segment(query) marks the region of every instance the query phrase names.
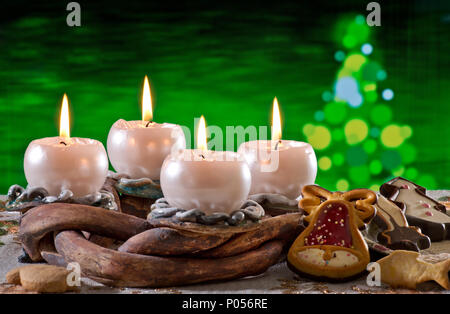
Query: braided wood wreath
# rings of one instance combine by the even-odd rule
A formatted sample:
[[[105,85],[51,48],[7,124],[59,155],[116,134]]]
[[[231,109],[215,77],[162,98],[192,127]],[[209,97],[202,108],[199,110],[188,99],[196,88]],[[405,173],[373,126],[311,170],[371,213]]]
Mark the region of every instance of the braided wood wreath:
[[[229,280],[260,274],[279,261],[284,249],[288,247],[300,232],[299,225],[302,216],[300,212],[283,214],[274,216],[268,215],[258,222],[235,226],[226,226],[222,225],[208,226],[190,222],[182,222],[169,218],[141,218],[147,216],[152,200],[120,195],[110,187],[118,200],[118,211],[110,211],[103,208],[86,205],[63,203],[56,203],[41,205],[30,209],[23,214],[20,225],[19,234],[24,250],[34,262],[45,261],[50,264],[64,266],[72,262],[78,262],[83,275],[91,279],[109,286],[124,287],[163,287],[192,284],[209,281]]]

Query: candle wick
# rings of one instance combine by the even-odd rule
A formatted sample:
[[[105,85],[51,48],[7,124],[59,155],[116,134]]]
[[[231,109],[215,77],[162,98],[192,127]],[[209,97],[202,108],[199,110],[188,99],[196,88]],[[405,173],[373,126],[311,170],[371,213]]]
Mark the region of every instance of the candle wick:
[[[200,154],[200,157],[202,157],[202,159],[205,159],[205,156],[202,154]]]
[[[278,150],[278,145],[282,143],[282,141],[281,140],[277,141],[277,142],[274,149],[277,150]]]
[[[153,121],[148,121],[148,124],[147,122],[146,127],[148,127],[150,123],[153,123]]]
[[[64,144],[66,146],[68,145],[63,141],[61,141],[60,144]]]

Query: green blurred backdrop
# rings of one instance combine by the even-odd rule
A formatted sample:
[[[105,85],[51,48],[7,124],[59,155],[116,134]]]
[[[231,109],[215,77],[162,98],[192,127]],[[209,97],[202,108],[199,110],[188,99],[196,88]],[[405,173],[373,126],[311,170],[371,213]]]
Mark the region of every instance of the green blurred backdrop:
[[[283,114],[283,138],[308,141],[315,146],[320,168],[316,182],[331,190],[364,187],[375,189],[386,180],[396,175],[405,176],[431,189],[450,188],[449,167],[450,40],[450,6],[448,1],[380,1],[382,27],[368,27],[365,20],[367,2],[356,1],[275,1],[189,1],[183,2],[81,1],[82,27],[66,26],[66,1],[18,1],[2,5],[0,28],[0,131],[2,143],[0,147],[1,195],[14,183],[26,185],[23,169],[23,153],[32,139],[57,135],[59,109],[63,93],[67,93],[71,103],[72,136],[95,138],[105,143],[110,126],[119,118],[130,120],[140,119],[140,95],[144,75],[149,74],[153,99],[155,121],[183,124],[194,130],[193,118],[204,114],[208,124],[223,127],[230,125],[269,125],[273,97],[277,95]]]

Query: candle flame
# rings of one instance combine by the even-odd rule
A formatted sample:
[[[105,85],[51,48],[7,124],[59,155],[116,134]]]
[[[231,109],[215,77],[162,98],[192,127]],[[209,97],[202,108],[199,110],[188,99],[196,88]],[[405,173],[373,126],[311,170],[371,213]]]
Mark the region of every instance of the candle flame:
[[[143,91],[142,98],[142,120],[145,121],[152,121],[153,117],[152,104],[150,89],[149,83],[147,75],[146,75],[144,79]]]
[[[69,114],[69,110],[68,99],[66,94],[64,94],[61,108],[60,121],[60,129],[59,133],[60,137],[70,138],[70,127]]]
[[[273,103],[272,125],[272,139],[273,141],[277,141],[281,140],[282,135],[281,126],[281,119],[278,102],[276,97],[275,96]]]
[[[204,150],[206,151],[207,149],[207,145],[206,126],[205,119],[203,115],[202,115],[200,119],[197,131],[197,149]]]

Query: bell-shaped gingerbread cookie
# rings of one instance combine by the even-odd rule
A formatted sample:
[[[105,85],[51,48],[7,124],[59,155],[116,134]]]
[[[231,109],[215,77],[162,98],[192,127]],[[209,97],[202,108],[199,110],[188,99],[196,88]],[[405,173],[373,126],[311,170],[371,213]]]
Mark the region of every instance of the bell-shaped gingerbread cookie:
[[[309,214],[304,220],[309,225],[298,237],[290,248],[287,260],[289,268],[300,275],[311,278],[330,281],[345,281],[353,278],[365,271],[367,264],[371,261],[367,245],[359,229],[364,228],[366,223],[374,216],[376,211],[373,205],[376,201],[376,194],[370,190],[362,189],[353,190],[345,193],[337,192],[333,193],[315,185],[304,186],[302,192],[303,198],[298,205]]]

